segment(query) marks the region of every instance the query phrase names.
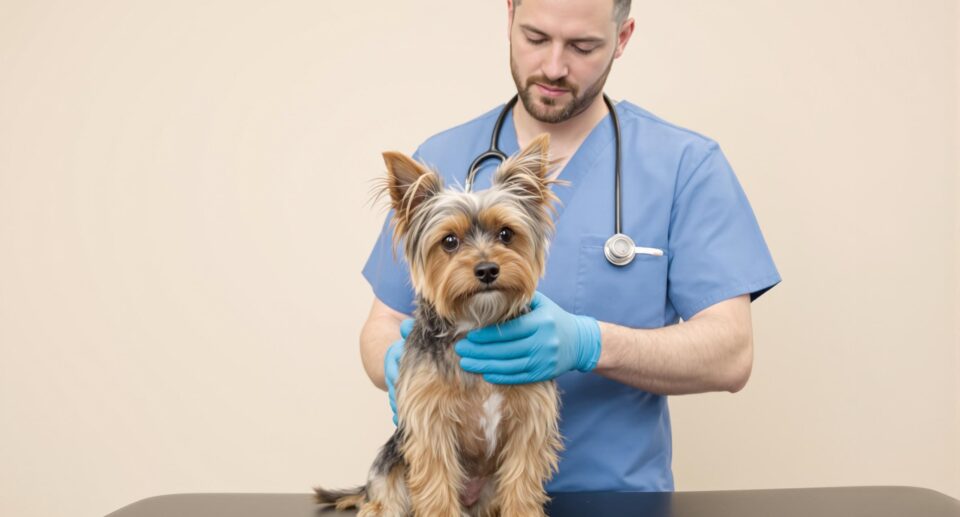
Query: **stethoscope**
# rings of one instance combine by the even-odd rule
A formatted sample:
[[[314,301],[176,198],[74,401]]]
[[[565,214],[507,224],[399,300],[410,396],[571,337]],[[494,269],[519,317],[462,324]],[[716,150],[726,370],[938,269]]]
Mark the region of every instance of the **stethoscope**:
[[[615,234],[608,239],[604,246],[604,255],[611,264],[618,266],[624,266],[630,263],[638,253],[647,255],[662,256],[664,252],[660,249],[635,246],[635,241],[621,232],[621,137],[619,120],[612,102],[605,93],[603,99],[607,106],[614,126],[615,134]],[[489,149],[478,156],[471,164],[466,178],[465,191],[470,192],[472,188],[475,176],[483,162],[492,159],[502,162],[508,158],[499,148],[498,141],[506,114],[513,108],[518,99],[516,95],[505,104],[496,121],[492,134]]]

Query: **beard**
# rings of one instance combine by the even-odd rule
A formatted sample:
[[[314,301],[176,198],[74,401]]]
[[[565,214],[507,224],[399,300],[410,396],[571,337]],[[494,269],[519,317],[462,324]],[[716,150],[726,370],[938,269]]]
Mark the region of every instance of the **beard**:
[[[551,80],[542,75],[531,76],[524,81],[519,76],[511,45],[510,60],[511,74],[517,89],[519,97],[526,111],[535,119],[544,123],[558,123],[563,122],[581,113],[588,108],[602,91],[613,63],[613,56],[600,77],[581,93],[579,88],[567,82],[565,78],[557,80]],[[558,99],[544,96],[535,91],[537,83],[553,88],[568,90],[572,97],[569,101],[562,103]]]

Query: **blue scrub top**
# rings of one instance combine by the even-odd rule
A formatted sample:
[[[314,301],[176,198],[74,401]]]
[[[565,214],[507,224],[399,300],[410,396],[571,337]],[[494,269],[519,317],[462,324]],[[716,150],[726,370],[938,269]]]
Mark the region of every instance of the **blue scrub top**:
[[[781,280],[745,194],[716,141],[669,123],[637,106],[623,100],[616,105],[622,132],[622,228],[640,246],[664,249],[664,256],[639,255],[625,267],[612,266],[604,257],[603,244],[614,232],[614,126],[609,115],[597,124],[561,172],[560,177],[571,185],[553,187],[561,202],[544,275],[537,289],[568,311],[632,328],[659,328],[685,320],[716,303],[749,292],[754,300]],[[573,371],[557,377],[562,399],[560,430],[565,442],[558,473],[546,487],[551,491],[617,490],[622,491],[673,491],[671,428],[667,399],[594,374]],[[463,184],[472,159],[486,150],[501,106],[471,121],[429,138],[413,156],[439,172],[447,186]],[[414,296],[402,252],[392,252],[391,212],[362,272],[381,301],[399,312],[412,314]],[[509,156],[519,150],[512,112],[505,119],[498,146]],[[475,190],[488,189],[496,162],[489,162],[477,175]]]

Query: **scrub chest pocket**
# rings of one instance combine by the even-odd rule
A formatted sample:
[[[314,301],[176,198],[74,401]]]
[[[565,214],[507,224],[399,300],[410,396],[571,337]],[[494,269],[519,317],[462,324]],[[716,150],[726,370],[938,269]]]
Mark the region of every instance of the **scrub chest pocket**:
[[[666,254],[659,256],[638,253],[632,262],[624,266],[615,266],[605,258],[603,246],[610,235],[586,235],[581,238],[577,268],[574,313],[592,316],[599,320],[637,328],[657,328],[663,326],[666,303],[668,260]],[[637,242],[637,246],[655,246],[651,243]]]

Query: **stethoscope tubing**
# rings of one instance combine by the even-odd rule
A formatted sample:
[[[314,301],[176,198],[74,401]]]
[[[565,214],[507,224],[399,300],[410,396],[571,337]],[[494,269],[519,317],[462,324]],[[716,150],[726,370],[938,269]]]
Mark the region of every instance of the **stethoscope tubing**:
[[[617,266],[623,266],[629,264],[637,253],[650,255],[663,256],[663,251],[656,248],[637,247],[629,236],[622,233],[621,218],[622,211],[621,170],[622,164],[621,133],[619,119],[612,101],[607,95],[603,93],[603,99],[608,108],[614,128],[615,144],[615,191],[614,208],[615,234],[609,238],[605,244],[604,251],[605,256],[610,263]],[[506,114],[513,108],[518,100],[519,95],[514,95],[503,107],[494,125],[488,150],[476,157],[471,164],[466,177],[465,192],[471,192],[475,176],[482,164],[488,160],[498,160],[502,163],[508,158],[500,149],[498,145],[500,135],[505,119]]]
[[[518,100],[519,95],[514,95],[504,106],[497,119],[494,126],[489,147],[487,151],[481,154],[471,163],[466,180],[465,191],[470,193],[475,176],[479,169],[481,164],[490,159],[495,159],[501,162],[505,161],[507,157],[499,148],[498,144],[501,131],[506,115],[514,106]]]

